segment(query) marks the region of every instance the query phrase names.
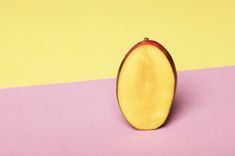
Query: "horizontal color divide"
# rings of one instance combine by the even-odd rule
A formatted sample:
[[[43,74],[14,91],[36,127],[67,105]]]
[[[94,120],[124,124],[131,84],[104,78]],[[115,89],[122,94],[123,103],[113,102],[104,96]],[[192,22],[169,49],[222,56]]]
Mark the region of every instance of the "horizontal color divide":
[[[115,89],[115,79],[110,79],[104,80],[41,86],[6,89],[0,89],[0,121],[1,125],[0,142],[0,155],[9,156],[17,155],[32,156],[61,156],[84,155],[88,156],[101,155],[99,156],[107,155],[118,156],[123,155],[136,156],[149,155],[147,156],[164,155],[179,155],[183,156],[214,155],[222,155],[231,156],[235,155],[234,145],[235,139],[235,124],[234,120],[235,108],[235,101],[234,97],[235,87],[235,67],[230,67],[195,71],[179,72],[177,91],[171,114],[166,125],[158,130],[146,131],[137,131],[129,126],[122,116],[119,110],[116,98]]]

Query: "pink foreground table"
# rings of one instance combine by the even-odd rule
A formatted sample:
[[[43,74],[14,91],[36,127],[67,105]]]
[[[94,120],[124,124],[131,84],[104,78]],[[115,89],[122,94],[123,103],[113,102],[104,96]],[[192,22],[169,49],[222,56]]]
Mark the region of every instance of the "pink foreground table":
[[[177,92],[172,112],[166,125],[160,129],[149,131],[138,131],[131,128],[123,118],[119,110],[115,93],[115,79],[51,85],[4,89],[0,89],[0,156],[121,156],[125,155],[130,156],[166,156],[170,155],[185,156],[235,156],[235,66],[222,68],[191,71],[179,72]]]

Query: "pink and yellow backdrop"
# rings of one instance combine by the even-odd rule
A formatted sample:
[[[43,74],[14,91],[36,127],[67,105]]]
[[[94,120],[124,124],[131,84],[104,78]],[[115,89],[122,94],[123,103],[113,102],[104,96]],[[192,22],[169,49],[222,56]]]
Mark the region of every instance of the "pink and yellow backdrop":
[[[58,156],[67,155],[174,155],[234,155],[235,151],[233,147],[235,140],[235,124],[234,120],[235,106],[234,94],[235,90],[235,19],[235,2],[231,0],[197,1],[187,0],[167,1],[155,1],[151,0],[141,1],[97,1],[53,0],[31,1],[1,0],[0,5],[0,137],[0,155],[6,156],[21,155],[54,155]],[[148,37],[161,43],[168,49],[175,61],[179,76],[176,97],[169,121],[163,128],[155,131],[137,131],[128,126],[119,111],[115,95],[115,79],[120,62],[128,50],[137,42],[144,38]]]

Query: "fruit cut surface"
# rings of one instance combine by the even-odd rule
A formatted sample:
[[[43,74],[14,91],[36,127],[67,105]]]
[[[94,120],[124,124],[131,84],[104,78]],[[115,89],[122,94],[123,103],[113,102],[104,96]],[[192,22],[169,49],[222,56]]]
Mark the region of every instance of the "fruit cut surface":
[[[171,106],[173,99],[175,90],[176,76],[175,68],[172,67],[172,63],[170,61],[166,56],[161,49],[153,45],[151,41],[142,41],[146,44],[142,44],[132,49],[123,61],[121,66],[119,70],[119,74],[117,80],[117,93],[119,105],[122,112],[126,119],[134,128],[142,130],[146,130],[155,129],[161,126],[165,122],[170,111]]]

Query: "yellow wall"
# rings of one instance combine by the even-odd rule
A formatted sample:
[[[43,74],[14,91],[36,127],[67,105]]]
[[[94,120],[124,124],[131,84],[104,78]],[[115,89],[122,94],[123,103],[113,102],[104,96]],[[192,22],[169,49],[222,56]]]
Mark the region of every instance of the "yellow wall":
[[[145,0],[140,1],[132,0],[107,0],[101,1],[95,0],[91,1],[87,0],[62,0],[26,0],[22,1],[16,0],[0,0],[0,88],[46,84],[67,82],[85,80],[90,80],[115,77],[120,63],[126,52],[137,42],[141,40],[145,37],[156,40],[163,44],[171,53],[179,70],[186,70],[213,67],[222,66],[235,65],[235,0],[196,0],[173,0],[169,1]]]

